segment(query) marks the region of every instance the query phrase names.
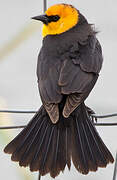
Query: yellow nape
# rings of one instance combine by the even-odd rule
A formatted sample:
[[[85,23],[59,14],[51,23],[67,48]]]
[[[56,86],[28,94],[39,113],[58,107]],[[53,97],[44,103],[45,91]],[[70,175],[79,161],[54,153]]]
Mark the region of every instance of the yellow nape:
[[[44,37],[48,35],[53,35],[60,34],[66,31],[67,31],[73,27],[77,24],[79,19],[79,15],[77,9],[76,10],[73,6],[65,4],[56,4],[58,5],[54,5],[49,8],[47,8],[49,9],[45,12],[47,16],[50,16],[57,15],[61,18],[59,20],[55,22],[51,22],[46,25],[44,23],[42,33],[43,37]]]

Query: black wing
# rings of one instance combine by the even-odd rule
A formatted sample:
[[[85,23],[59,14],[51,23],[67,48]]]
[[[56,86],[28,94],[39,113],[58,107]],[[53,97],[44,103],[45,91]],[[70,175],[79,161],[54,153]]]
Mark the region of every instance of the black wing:
[[[42,50],[44,49],[42,48],[39,54],[37,67],[37,71],[38,83],[40,94],[43,104],[51,119],[53,123],[56,123],[58,121],[59,117],[58,103],[61,102],[62,98],[62,95],[60,91],[60,87],[58,86],[59,70],[60,66],[60,62],[58,60],[57,63],[50,63],[53,62],[53,58],[52,60],[50,55],[50,59],[45,53],[46,52]]]
[[[66,50],[63,49],[62,53],[63,54],[58,57],[54,56],[52,55],[57,53],[55,52],[49,51],[49,46],[43,50],[43,47],[39,55],[38,63],[37,68],[37,72],[39,87],[40,94],[42,99],[42,101],[53,123],[55,123],[58,121],[59,117],[58,103],[60,103],[64,94],[68,95],[65,106],[64,107],[63,114],[66,118],[67,117],[74,111],[74,109],[86,99],[93,87],[98,77],[98,74],[101,68],[103,59],[102,58],[102,53],[100,45],[98,41],[95,37],[94,35],[90,36],[86,42],[78,43],[77,41],[69,45],[68,43],[68,49],[66,46]],[[45,49],[47,49],[47,55],[45,50]],[[56,50],[58,48],[56,47],[55,47]],[[51,52],[50,54],[48,53]],[[53,48],[54,49],[54,45]]]
[[[63,113],[64,117],[68,117],[87,97],[96,83],[98,77],[98,73],[99,73],[102,66],[103,59],[102,56],[102,52],[101,47],[98,41],[95,37],[96,36],[91,36],[86,44],[79,44],[78,46],[74,45],[70,51],[69,55],[69,59],[65,60],[62,65],[60,74],[59,79],[59,86],[61,86],[61,93],[64,94],[68,94],[68,95],[65,106],[64,107]]]

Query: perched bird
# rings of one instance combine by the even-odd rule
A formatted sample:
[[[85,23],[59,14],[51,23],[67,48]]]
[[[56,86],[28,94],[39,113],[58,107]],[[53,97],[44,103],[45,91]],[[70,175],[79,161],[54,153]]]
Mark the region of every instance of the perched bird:
[[[91,114],[93,111],[84,104],[85,99],[86,99],[97,81],[102,65],[103,60],[101,47],[99,42],[96,37],[96,33],[83,15],[75,8],[71,5],[65,4],[59,4],[51,6],[44,14],[32,18],[43,22],[43,28],[42,32],[43,36],[43,44],[38,57],[37,72],[39,90],[43,105],[41,107],[26,127],[5,147],[4,152],[7,153],[12,154],[11,159],[14,161],[18,161],[20,166],[29,166],[31,171],[39,171],[42,176],[49,173],[54,179],[60,172],[64,170],[67,165],[70,170],[71,164],[71,160],[78,171],[83,174],[87,174],[91,171],[96,171],[100,167],[106,167],[108,163],[113,163],[114,159],[110,152],[100,137],[91,119]]]

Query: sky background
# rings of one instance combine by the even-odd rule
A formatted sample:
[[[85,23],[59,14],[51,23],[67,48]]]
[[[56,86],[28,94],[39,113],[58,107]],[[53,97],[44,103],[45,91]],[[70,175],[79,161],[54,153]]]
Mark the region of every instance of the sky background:
[[[95,87],[91,93],[86,103],[98,113],[98,114],[111,113],[117,112],[117,0],[104,0],[100,1],[92,0],[63,0],[65,1],[57,0],[48,0],[48,7],[51,5],[62,2],[74,5],[87,18],[89,23],[95,24],[96,30],[100,32],[97,36],[102,46],[103,50],[104,61],[102,70],[99,78],[97,83]],[[33,32],[31,36],[5,57],[0,59],[0,96],[4,101],[8,109],[36,110],[41,106],[41,102],[38,91],[37,83],[36,70],[37,58],[39,50],[41,46],[42,37],[41,34],[41,22],[38,29],[34,34]],[[6,0],[0,0],[0,23],[1,21],[0,30],[0,50],[8,43],[18,36],[32,21],[30,18],[37,15],[43,13],[43,0],[19,0],[14,0],[10,1]],[[114,167],[114,164],[113,164],[104,169],[100,169],[95,173],[91,173],[86,176],[79,174],[73,167],[70,173],[66,170],[64,174],[62,174],[55,179],[59,180],[63,180],[61,179],[70,180],[78,180],[76,179],[85,180],[87,177],[87,180],[112,179]],[[10,157],[3,153],[2,152],[4,145],[8,143],[7,139],[0,147],[0,167],[1,171],[0,175],[0,179],[5,179],[19,180],[19,174],[15,170],[16,163],[10,162]],[[115,158],[115,154],[117,149],[117,127],[97,127],[98,131],[105,143],[109,147]],[[11,122],[17,124],[26,124],[30,119],[33,115],[10,115]],[[113,118],[98,120],[101,122],[117,122],[117,117]],[[10,132],[14,137],[20,130],[10,130],[5,132],[8,137]],[[49,179],[53,179],[48,176],[42,178],[42,180]],[[35,174],[33,179],[37,179]],[[1,136],[3,132],[0,131]]]

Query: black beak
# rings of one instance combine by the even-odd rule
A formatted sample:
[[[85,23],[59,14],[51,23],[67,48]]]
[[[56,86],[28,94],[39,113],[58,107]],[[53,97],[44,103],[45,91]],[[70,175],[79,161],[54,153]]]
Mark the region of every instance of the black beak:
[[[48,24],[49,19],[48,19],[47,15],[42,15],[38,16],[32,17],[32,19],[41,21],[42,22],[45,24]]]

